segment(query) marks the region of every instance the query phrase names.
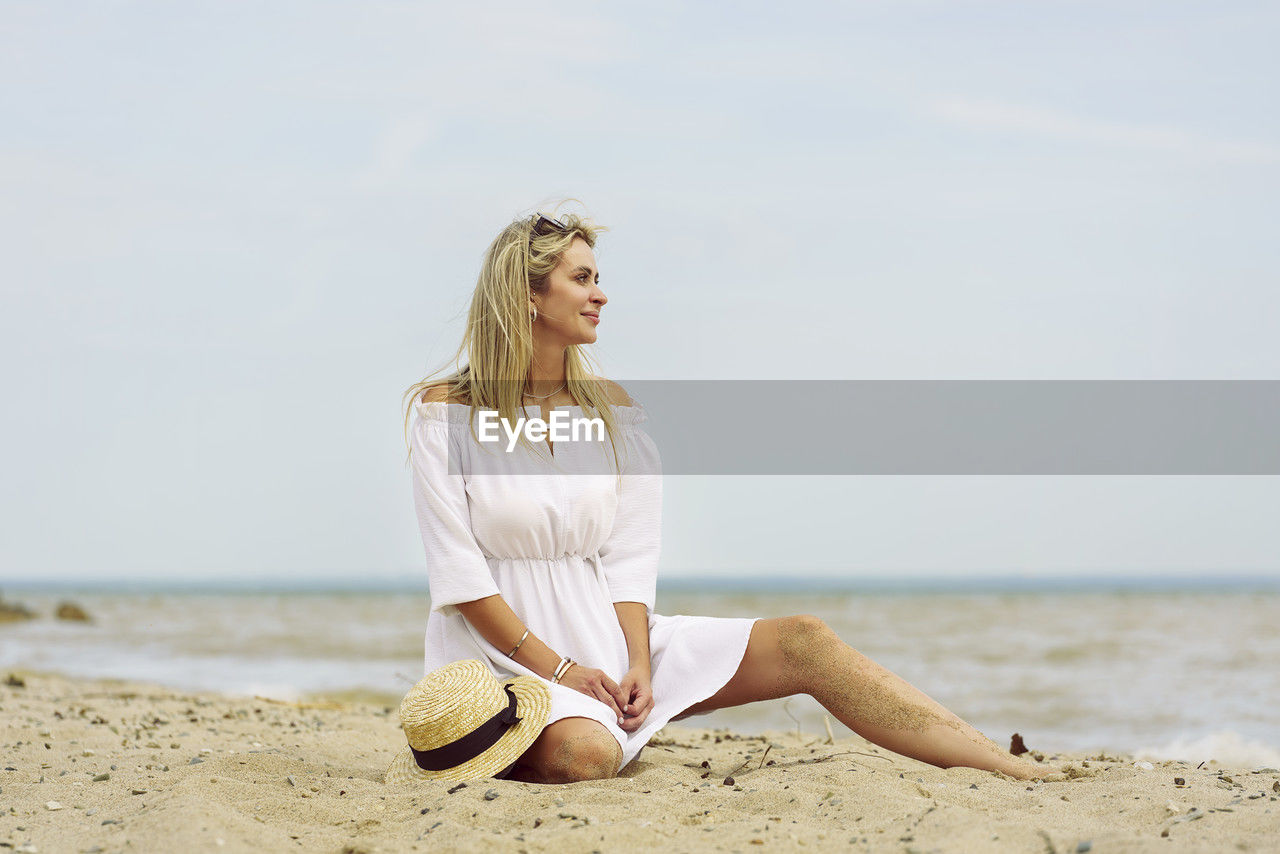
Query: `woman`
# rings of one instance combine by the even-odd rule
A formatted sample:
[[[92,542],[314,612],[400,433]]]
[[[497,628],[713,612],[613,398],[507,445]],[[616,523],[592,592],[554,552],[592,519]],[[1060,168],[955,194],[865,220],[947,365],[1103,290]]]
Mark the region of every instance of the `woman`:
[[[540,216],[519,219],[504,228],[487,250],[457,359],[466,350],[468,364],[442,381],[422,380],[406,392],[415,501],[427,557],[432,608],[425,637],[426,672],[460,659],[479,658],[501,679],[528,674],[547,681],[553,704],[545,729],[509,772],[511,779],[555,783],[614,777],[666,722],[726,707],[808,693],[852,730],[883,747],[932,764],[998,770],[1022,780],[1046,773],[1005,751],[921,692],[845,644],[823,621],[809,614],[765,620],[653,614],[660,532],[661,478],[657,450],[642,427],[646,413],[619,385],[589,372],[584,347],[595,342],[606,302],[593,250],[601,227],[570,213],[562,221]],[[608,441],[554,441],[525,433],[506,454],[478,444],[478,410],[494,410],[510,425],[565,409],[602,421]]]

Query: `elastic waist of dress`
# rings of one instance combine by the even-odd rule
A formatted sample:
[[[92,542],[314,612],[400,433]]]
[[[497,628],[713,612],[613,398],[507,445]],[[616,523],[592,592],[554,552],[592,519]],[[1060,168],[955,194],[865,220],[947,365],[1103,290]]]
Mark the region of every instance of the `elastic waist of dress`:
[[[599,552],[584,553],[570,552],[557,555],[547,556],[522,556],[508,557],[486,556],[486,560],[491,564],[522,564],[526,565],[558,563],[566,559],[573,560],[599,562]]]

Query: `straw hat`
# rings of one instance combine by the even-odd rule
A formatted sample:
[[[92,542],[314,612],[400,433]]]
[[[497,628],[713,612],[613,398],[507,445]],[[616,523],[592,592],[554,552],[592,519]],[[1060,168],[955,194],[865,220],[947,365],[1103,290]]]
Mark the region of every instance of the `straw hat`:
[[[389,784],[428,780],[455,782],[503,775],[539,736],[549,715],[551,702],[549,686],[533,676],[516,676],[500,682],[478,658],[450,663],[426,675],[407,694],[400,705],[400,719],[409,744],[391,763],[384,780]]]

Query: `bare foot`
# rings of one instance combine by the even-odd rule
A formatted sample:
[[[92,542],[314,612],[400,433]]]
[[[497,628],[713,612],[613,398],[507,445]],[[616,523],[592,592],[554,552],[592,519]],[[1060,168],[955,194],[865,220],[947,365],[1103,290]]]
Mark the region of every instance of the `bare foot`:
[[[1078,777],[1091,776],[1088,772],[1084,772],[1077,766],[1070,762],[1057,761],[1053,762],[1036,763],[1030,777],[1018,777],[1018,779],[1032,779],[1043,782],[1060,782],[1074,779]]]
[[[998,769],[1001,773],[1018,780],[1041,780],[1050,775],[1061,773],[1057,768],[1046,764],[1036,763],[1025,759],[1011,758],[1004,766]]]

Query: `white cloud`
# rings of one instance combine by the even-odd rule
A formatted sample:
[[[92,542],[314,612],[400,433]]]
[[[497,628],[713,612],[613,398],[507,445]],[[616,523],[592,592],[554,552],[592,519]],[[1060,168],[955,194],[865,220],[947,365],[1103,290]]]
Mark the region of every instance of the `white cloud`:
[[[383,188],[391,186],[401,179],[409,169],[417,152],[430,141],[434,133],[434,123],[424,115],[404,115],[392,119],[376,139],[371,165],[355,180],[356,186],[363,189]]]
[[[1280,145],[1218,138],[1202,135],[1179,128],[1111,121],[1038,107],[990,100],[959,97],[936,100],[927,107],[928,114],[947,121],[985,129],[1027,133],[1097,144],[1190,155],[1195,157],[1220,161],[1271,164],[1280,163]]]

